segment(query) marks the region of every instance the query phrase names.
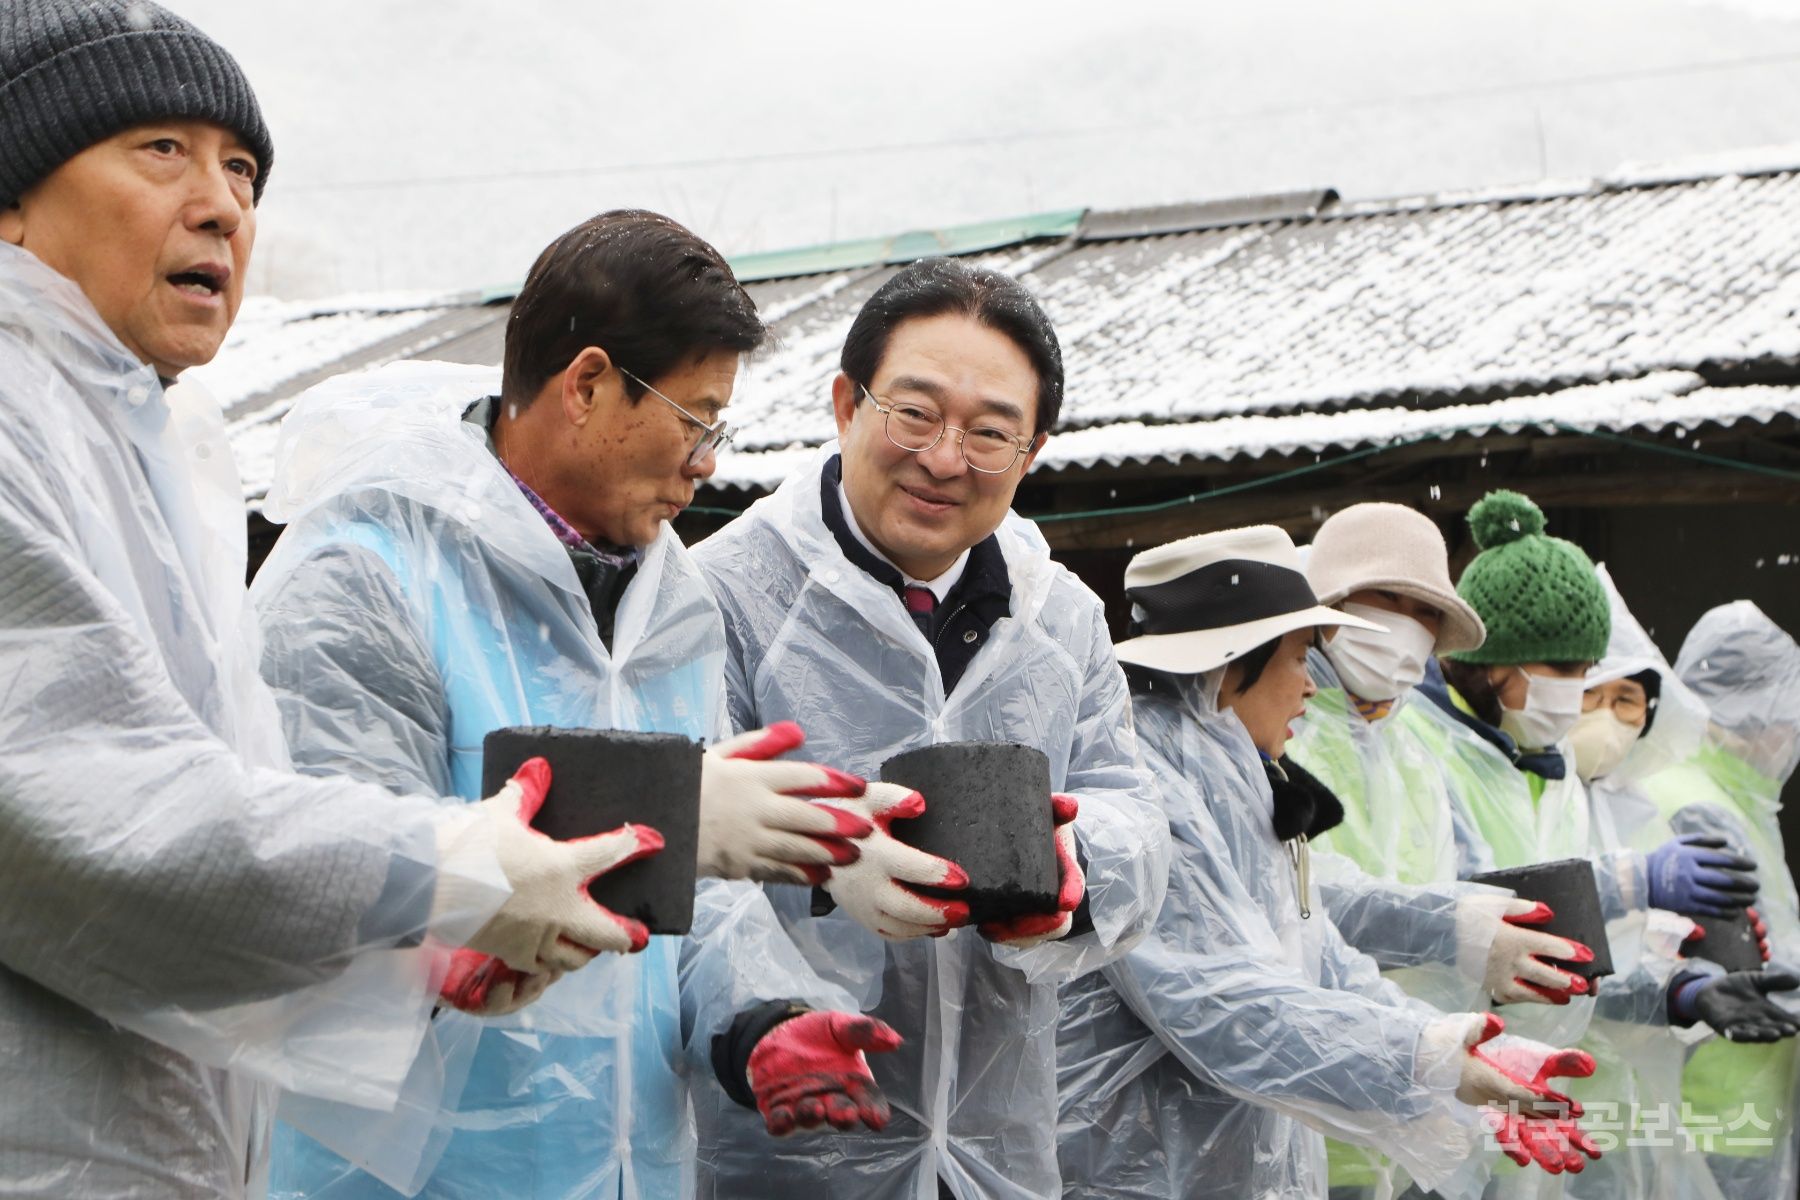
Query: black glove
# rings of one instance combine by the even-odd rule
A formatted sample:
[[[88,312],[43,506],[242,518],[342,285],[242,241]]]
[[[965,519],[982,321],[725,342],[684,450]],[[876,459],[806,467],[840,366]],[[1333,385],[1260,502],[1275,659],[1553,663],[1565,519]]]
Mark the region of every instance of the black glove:
[[[1719,976],[1685,976],[1671,989],[1671,1017],[1679,1024],[1688,1025],[1699,1019],[1732,1042],[1773,1042],[1800,1034],[1800,1019],[1768,998],[1767,993],[1800,989],[1800,978],[1785,973],[1735,972]]]

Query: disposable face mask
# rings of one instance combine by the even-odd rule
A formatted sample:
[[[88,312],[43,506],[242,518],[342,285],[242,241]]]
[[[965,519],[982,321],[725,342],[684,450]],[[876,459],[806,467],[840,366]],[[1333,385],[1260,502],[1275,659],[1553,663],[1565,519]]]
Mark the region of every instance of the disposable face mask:
[[[1345,604],[1342,611],[1386,627],[1386,632],[1343,626],[1324,644],[1324,653],[1349,694],[1366,701],[1393,701],[1422,681],[1437,640],[1420,622],[1397,613],[1358,603]]]
[[[1577,773],[1584,783],[1609,775],[1623,762],[1642,733],[1641,727],[1621,721],[1609,707],[1581,713],[1569,735],[1574,755]]]
[[[1523,750],[1536,750],[1554,746],[1569,732],[1581,715],[1585,681],[1582,677],[1566,678],[1530,674],[1521,670],[1527,681],[1527,692],[1524,707],[1516,710],[1502,706],[1501,730],[1511,736]]]

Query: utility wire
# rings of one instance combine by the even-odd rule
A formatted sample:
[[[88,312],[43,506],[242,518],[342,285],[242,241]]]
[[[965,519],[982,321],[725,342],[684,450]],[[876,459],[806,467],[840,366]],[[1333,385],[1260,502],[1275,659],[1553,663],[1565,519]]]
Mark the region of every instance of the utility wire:
[[[1163,501],[1038,515],[1029,518],[1040,525],[1117,516],[1132,516],[1167,511],[1276,484],[1394,450],[1436,440],[1447,440],[1455,431],[1442,434],[1432,434],[1370,446],[1267,476]],[[1598,430],[1586,430],[1556,422],[1551,427],[1563,433],[1617,443],[1643,451],[1667,455],[1764,476],[1800,483],[1800,471],[1743,461]],[[696,514],[734,518],[742,515],[742,510],[697,506],[685,510]]]
[[[1633,447],[1639,449],[1731,468],[1788,481],[1800,482],[1800,471],[1726,458],[1687,448],[1640,440],[1600,430],[1584,430],[1558,423],[1553,427],[1562,432],[1592,437]]]

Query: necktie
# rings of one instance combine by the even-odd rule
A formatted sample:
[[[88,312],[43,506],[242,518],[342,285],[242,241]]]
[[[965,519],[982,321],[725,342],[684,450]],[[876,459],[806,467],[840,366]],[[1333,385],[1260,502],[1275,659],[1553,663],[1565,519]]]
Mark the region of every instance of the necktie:
[[[937,597],[928,587],[906,586],[903,591],[902,597],[904,605],[923,634],[929,638],[932,619],[937,603]]]

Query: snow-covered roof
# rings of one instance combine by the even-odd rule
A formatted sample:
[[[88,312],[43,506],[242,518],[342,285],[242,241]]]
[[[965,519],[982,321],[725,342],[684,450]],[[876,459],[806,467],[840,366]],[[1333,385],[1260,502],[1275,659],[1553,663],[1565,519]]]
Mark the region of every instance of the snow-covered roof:
[[[1038,461],[1038,471],[1189,457],[1222,459],[1518,430],[1654,430],[1800,416],[1800,392],[1784,386],[1708,387],[1707,379],[1748,365],[1792,380],[1800,343],[1800,148],[1780,168],[1759,162],[1752,171],[1643,170],[1628,179],[1345,206],[1329,191],[1020,224],[1028,240],[1003,246],[964,237],[975,258],[1021,277],[1041,299],[1061,335],[1068,378],[1061,424]],[[220,359],[202,375],[229,406],[251,497],[261,495],[273,435],[266,427],[304,385],[337,369],[406,356],[497,363],[506,308],[486,297],[249,308]],[[906,255],[892,241],[818,260],[820,271],[750,284],[780,343],[748,368],[732,411],[738,447],[721,461],[715,486],[769,487],[834,430],[827,390],[849,320]],[[801,253],[782,260],[801,271],[809,260]],[[959,245],[953,230],[936,243]]]

